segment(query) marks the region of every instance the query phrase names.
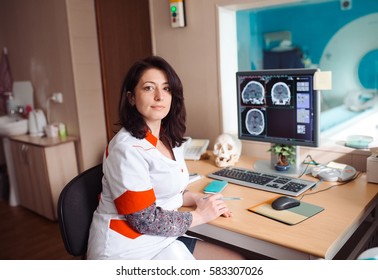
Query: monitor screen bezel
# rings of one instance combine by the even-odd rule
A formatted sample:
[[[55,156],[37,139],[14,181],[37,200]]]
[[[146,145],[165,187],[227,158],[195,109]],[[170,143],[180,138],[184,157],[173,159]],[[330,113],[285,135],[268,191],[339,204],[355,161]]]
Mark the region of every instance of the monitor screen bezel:
[[[238,138],[242,140],[255,141],[260,142],[264,142],[274,144],[280,144],[296,146],[319,147],[320,143],[320,91],[315,89],[314,81],[314,77],[316,72],[320,71],[319,69],[311,68],[296,68],[294,69],[266,69],[260,70],[240,71],[236,72],[237,101],[238,127]],[[312,94],[313,94],[312,103],[314,109],[313,114],[314,114],[313,119],[313,139],[307,142],[296,139],[292,140],[279,138],[267,137],[261,138],[263,137],[247,136],[243,135],[242,130],[241,109],[242,106],[240,101],[241,95],[239,84],[239,77],[244,76],[261,76],[263,75],[279,75],[308,76],[312,76],[312,89],[313,87]]]

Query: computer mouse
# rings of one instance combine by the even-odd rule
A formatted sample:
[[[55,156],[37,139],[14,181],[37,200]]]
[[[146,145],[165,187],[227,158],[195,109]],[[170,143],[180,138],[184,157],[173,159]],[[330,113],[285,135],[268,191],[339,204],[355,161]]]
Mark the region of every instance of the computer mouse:
[[[281,196],[273,201],[271,204],[272,208],[276,210],[284,210],[292,208],[300,205],[300,201],[294,198],[285,196]]]

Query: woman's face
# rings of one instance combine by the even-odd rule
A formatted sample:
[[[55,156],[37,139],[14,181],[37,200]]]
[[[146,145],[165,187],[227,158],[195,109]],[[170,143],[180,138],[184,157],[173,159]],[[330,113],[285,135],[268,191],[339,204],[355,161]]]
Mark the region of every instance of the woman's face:
[[[157,123],[161,124],[160,123],[163,118],[166,117],[170,109],[171,104],[172,100],[172,96],[166,75],[163,71],[156,69],[152,68],[145,71],[141,77],[135,89],[135,94],[132,99],[136,107],[139,112],[143,117],[147,125],[150,126]]]

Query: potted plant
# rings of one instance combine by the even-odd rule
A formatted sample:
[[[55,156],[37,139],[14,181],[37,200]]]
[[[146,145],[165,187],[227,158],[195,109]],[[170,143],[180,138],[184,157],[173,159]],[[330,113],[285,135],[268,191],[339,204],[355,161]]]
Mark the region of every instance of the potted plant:
[[[276,155],[277,161],[275,164],[275,169],[279,171],[285,171],[289,169],[290,169],[291,165],[295,164],[296,160],[296,146],[287,145],[281,144],[272,144],[271,148],[267,151],[275,155]]]

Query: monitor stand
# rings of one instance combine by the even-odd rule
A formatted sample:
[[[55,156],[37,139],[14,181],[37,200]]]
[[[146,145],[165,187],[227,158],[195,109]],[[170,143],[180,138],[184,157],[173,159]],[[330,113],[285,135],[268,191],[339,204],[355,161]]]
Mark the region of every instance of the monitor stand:
[[[296,165],[291,166],[287,171],[279,171],[275,169],[274,164],[275,164],[277,160],[276,161],[277,158],[275,154],[271,153],[271,159],[269,160],[257,160],[254,165],[253,169],[259,172],[266,173],[272,173],[278,175],[283,175],[291,177],[299,177],[305,172],[306,166],[300,162],[300,149],[297,145],[296,147]]]

